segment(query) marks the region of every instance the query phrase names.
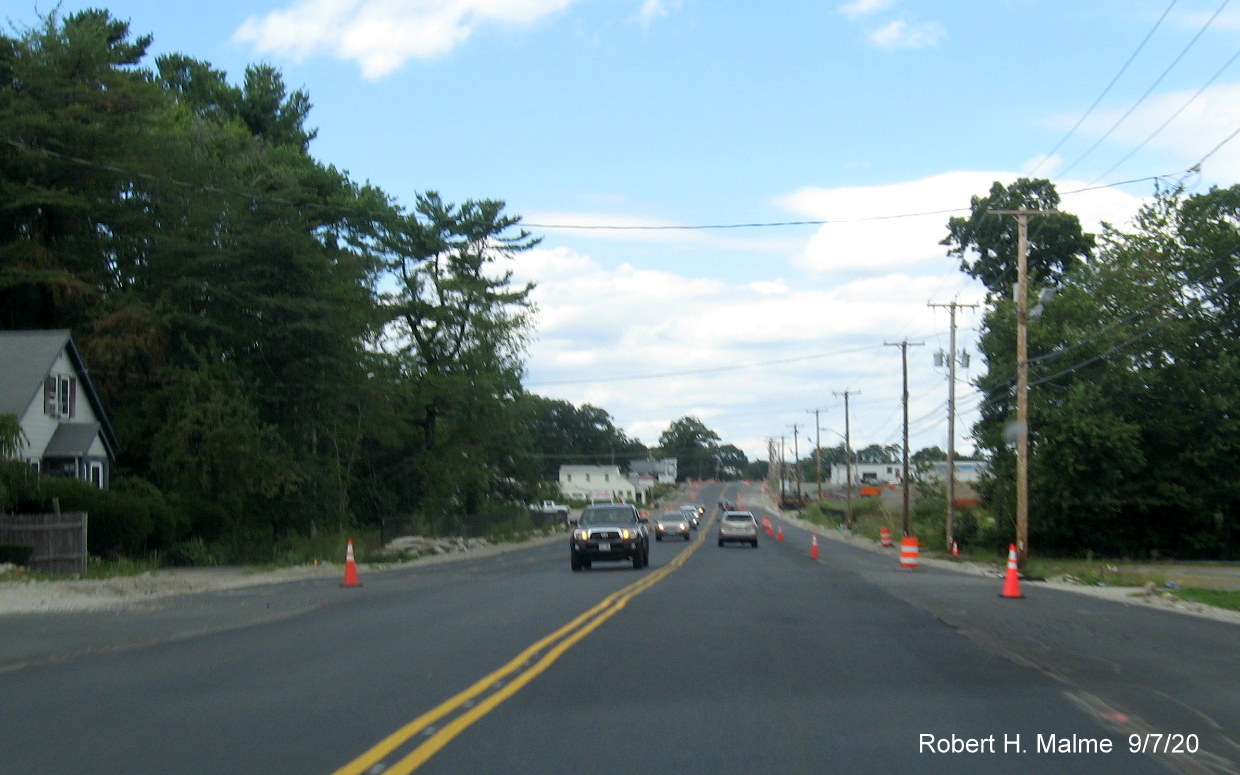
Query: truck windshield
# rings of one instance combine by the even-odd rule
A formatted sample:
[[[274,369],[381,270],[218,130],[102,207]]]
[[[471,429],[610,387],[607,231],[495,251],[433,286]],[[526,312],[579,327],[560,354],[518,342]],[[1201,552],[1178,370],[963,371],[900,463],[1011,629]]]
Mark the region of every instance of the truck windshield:
[[[584,525],[595,524],[595,525],[633,522],[631,510],[623,509],[587,509],[583,514],[579,523]]]

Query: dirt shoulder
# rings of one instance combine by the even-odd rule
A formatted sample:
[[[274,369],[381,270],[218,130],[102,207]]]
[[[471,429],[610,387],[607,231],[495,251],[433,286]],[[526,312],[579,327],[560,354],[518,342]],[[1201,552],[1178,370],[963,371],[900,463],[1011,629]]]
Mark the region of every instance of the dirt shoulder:
[[[143,604],[159,598],[321,578],[344,578],[344,564],[319,563],[319,564],[266,569],[243,567],[179,568],[164,569],[135,576],[85,580],[81,579],[47,580],[11,579],[0,567],[0,615],[114,610]],[[564,534],[559,533],[515,543],[493,543],[479,539],[404,539],[406,547],[421,542],[427,545],[426,554],[415,559],[391,563],[358,563],[358,571],[361,576],[416,565],[427,565],[495,555],[564,540]]]
[[[1042,581],[1022,580],[1021,584],[1036,588],[1046,588],[1104,599],[1127,605],[1152,606],[1182,614],[1198,616],[1240,624],[1240,611],[1214,607],[1176,597],[1171,590],[1156,587],[1092,586],[1061,579]],[[780,511],[769,497],[764,497],[766,507],[788,522],[829,540],[836,541],[890,557],[895,561],[898,549],[884,548],[875,541],[840,530],[833,530],[799,518],[793,513]],[[919,559],[919,565],[947,570],[954,572],[991,577],[996,580],[996,588],[1000,589],[1007,568],[996,563],[984,564],[954,560],[942,560],[922,555]],[[1231,571],[1240,579],[1240,566]]]

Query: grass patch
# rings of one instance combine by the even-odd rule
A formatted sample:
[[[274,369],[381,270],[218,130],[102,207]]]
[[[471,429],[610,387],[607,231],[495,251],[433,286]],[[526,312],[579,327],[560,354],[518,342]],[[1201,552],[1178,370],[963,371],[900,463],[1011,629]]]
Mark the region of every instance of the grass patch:
[[[159,565],[157,558],[120,558],[109,560],[91,556],[87,561],[86,579],[103,579],[136,576],[149,572],[158,571]]]
[[[1240,591],[1230,590],[1209,589],[1197,587],[1191,587],[1178,589],[1173,593],[1183,600],[1195,602],[1215,607],[1240,611]]]
[[[1121,586],[1142,587],[1151,582],[1160,587],[1168,580],[1164,574],[1154,573],[1120,560],[1107,560],[1067,559],[1031,557],[1025,569],[1025,575],[1032,577],[1049,579],[1067,577],[1089,586]]]

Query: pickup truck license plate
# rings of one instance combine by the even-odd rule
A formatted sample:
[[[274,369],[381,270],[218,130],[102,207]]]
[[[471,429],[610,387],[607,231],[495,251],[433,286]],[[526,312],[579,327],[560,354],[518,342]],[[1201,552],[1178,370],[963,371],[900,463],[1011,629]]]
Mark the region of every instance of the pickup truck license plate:
[[[600,542],[598,545],[599,552],[611,552],[611,547],[609,543]]]

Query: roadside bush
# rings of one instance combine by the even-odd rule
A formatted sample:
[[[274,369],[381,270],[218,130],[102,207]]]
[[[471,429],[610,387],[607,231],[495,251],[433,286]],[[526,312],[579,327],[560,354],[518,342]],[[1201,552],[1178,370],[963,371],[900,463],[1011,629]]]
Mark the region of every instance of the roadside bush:
[[[8,511],[12,513],[19,511],[18,505],[38,500],[39,475],[29,464],[15,460],[0,461],[0,510]]]
[[[219,564],[217,556],[202,538],[197,537],[168,546],[162,558],[163,564],[172,567],[207,567],[214,566]]]
[[[106,557],[126,556],[140,557],[160,547],[180,533],[184,520],[159,494],[138,486],[133,492],[125,489],[102,490],[84,481],[54,477],[41,477],[39,489],[39,511],[51,512],[53,498],[59,499],[61,511],[85,511],[88,515],[88,549],[91,554]]]

